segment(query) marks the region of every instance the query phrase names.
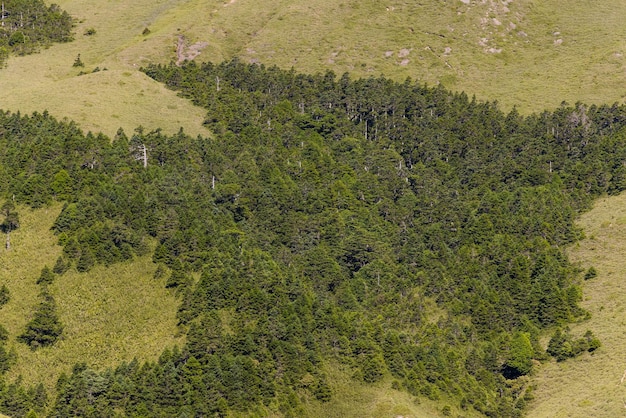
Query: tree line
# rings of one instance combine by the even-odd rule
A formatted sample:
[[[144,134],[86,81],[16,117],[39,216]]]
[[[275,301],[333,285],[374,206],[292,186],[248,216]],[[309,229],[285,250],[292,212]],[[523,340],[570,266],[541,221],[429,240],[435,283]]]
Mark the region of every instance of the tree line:
[[[48,6],[41,0],[0,0],[0,68],[4,63],[10,54],[25,55],[35,52],[42,47],[46,47],[55,42],[70,42],[73,38],[72,32],[73,22],[68,13],[55,4]]]

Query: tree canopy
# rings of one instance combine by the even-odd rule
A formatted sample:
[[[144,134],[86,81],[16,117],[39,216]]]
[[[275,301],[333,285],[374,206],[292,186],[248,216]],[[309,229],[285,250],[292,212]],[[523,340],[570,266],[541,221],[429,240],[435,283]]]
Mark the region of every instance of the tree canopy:
[[[58,380],[58,397],[47,405],[53,417],[77,413],[96,416],[156,416],[225,414],[229,411],[271,411],[284,415],[299,415],[302,396],[322,402],[333,397],[322,365],[332,361],[352,369],[354,378],[371,384],[391,375],[398,387],[416,396],[438,399],[443,393],[488,416],[517,416],[527,400],[514,379],[529,373],[535,360],[560,351],[557,338],[548,352],[538,343],[541,330],[586,317],[580,306],[582,273],[569,263],[563,248],[582,237],[573,220],[597,196],[624,190],[626,152],[624,106],[567,106],[526,117],[442,88],[376,78],[354,80],[330,73],[310,75],[236,62],[151,66],[144,71],[207,110],[206,123],[215,134],[207,138],[136,129],[131,135],[120,130],[114,139],[81,131],[71,122],[59,122],[45,113],[26,116],[0,112],[0,193],[36,208],[58,199],[66,203],[53,227],[64,253],[52,270],[58,275],[71,268],[87,273],[94,265],[121,262],[150,252],[166,284],[180,296],[179,323],[188,340],[183,347],[165,350],[158,361],[141,364],[135,361],[102,372],[82,363]],[[600,343],[589,334],[585,348],[598,347]],[[0,398],[7,399],[7,385]]]
[[[10,53],[21,55],[33,53],[39,48],[46,47],[55,42],[67,42],[72,40],[72,18],[56,4],[48,6],[41,0],[1,0],[0,5],[0,68]]]

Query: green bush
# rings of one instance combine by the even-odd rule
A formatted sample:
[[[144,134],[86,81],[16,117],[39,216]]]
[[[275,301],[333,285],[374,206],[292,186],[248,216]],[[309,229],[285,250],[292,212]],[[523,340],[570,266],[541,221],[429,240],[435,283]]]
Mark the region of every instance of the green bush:
[[[584,280],[589,280],[594,278],[597,277],[597,270],[592,265],[587,271],[584,276]]]

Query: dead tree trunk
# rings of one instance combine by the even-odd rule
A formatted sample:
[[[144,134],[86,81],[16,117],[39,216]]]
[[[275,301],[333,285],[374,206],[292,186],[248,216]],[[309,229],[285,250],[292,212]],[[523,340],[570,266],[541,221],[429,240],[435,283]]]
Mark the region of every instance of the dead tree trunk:
[[[145,144],[142,144],[142,151],[143,167],[146,168],[147,168],[148,163],[147,148]]]

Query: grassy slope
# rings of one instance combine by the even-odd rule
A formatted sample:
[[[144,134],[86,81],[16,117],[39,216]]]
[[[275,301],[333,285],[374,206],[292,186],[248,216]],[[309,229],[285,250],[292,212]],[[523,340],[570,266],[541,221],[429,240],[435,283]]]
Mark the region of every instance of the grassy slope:
[[[337,365],[325,369],[334,395],[329,403],[310,402],[306,405],[307,411],[303,418],[315,418],[319,417],[332,418],[376,418],[385,417],[394,418],[441,417],[446,415],[442,414],[442,408],[449,405],[452,416],[460,416],[468,418],[482,416],[471,411],[464,411],[457,407],[459,402],[455,400],[442,399],[435,402],[422,397],[418,399],[413,397],[407,393],[392,389],[390,378],[373,385],[369,385],[357,382],[350,378],[350,371]]]
[[[408,76],[432,84],[442,81],[448,87],[491,100],[496,99],[506,108],[516,105],[525,113],[556,106],[562,101],[597,103],[620,101],[624,98],[626,40],[626,3],[618,0],[591,2],[580,0],[569,1],[566,8],[558,0],[465,1],[354,0],[146,0],[106,2],[99,0],[63,0],[58,3],[79,21],[74,42],[55,46],[37,55],[12,59],[6,69],[0,71],[0,108],[27,111],[48,109],[52,114],[73,119],[86,129],[113,134],[120,125],[129,131],[141,124],[148,128],[161,127],[170,133],[182,126],[192,134],[208,134],[201,126],[203,111],[193,107],[137,71],[140,66],[153,61],[168,62],[174,59],[178,35],[183,35],[187,46],[200,43],[200,60],[219,61],[238,55],[245,60],[279,65],[309,72],[331,69],[340,74],[347,71],[360,76],[383,74],[401,80]],[[80,52],[87,72],[97,67],[109,70],[79,77],[72,63]],[[97,30],[94,36],[82,35],[88,27]],[[141,35],[146,26],[152,31],[148,36]]]
[[[63,371],[68,372],[76,362],[85,362],[90,366],[102,368],[134,359],[155,360],[163,349],[182,342],[177,335],[175,315],[178,301],[166,291],[162,282],[155,283],[152,277],[155,267],[147,257],[107,268],[97,267],[88,273],[80,274],[74,271],[58,277],[50,289],[57,303],[57,312],[65,327],[62,340],[52,347],[33,351],[14,339],[23,331],[38,301],[39,286],[35,283],[44,265],[53,266],[61,251],[50,228],[61,208],[57,205],[50,208],[33,211],[25,208],[19,208],[21,227],[12,233],[12,250],[0,249],[0,282],[9,288],[11,299],[0,311],[1,322],[11,334],[10,344],[17,352],[18,362],[9,372],[10,378],[21,375],[27,385],[43,381],[49,388],[53,387],[59,374]]]
[[[143,41],[141,33],[145,26],[151,22],[152,16],[162,2],[143,1],[127,2],[91,2],[72,1],[58,2],[80,22],[76,28],[76,41],[54,46],[38,54],[10,59],[7,68],[0,70],[0,109],[27,112],[48,110],[53,115],[59,118],[67,117],[75,121],[86,130],[101,131],[111,136],[122,126],[129,133],[140,124],[151,130],[160,127],[167,132],[174,133],[183,125],[187,133],[209,135],[208,131],[202,127],[204,112],[188,103],[138,71],[139,58],[131,59],[121,59],[118,54],[130,44],[137,44]],[[85,65],[83,69],[72,67],[73,62],[79,53]],[[107,71],[78,76],[79,71],[91,72],[96,66]],[[96,34],[92,36],[82,35],[88,27],[96,29]]]
[[[590,328],[601,339],[603,346],[593,355],[587,355],[561,363],[553,362],[542,367],[536,378],[537,385],[536,399],[531,405],[529,417],[615,417],[624,415],[626,395],[626,361],[623,354],[626,347],[624,336],[626,329],[626,262],[623,256],[626,252],[626,193],[619,196],[599,200],[591,211],[583,215],[579,222],[586,232],[587,238],[570,251],[570,257],[585,269],[593,265],[599,273],[596,278],[585,283],[583,304],[592,314],[592,320],[571,326],[574,335],[580,335]]]

